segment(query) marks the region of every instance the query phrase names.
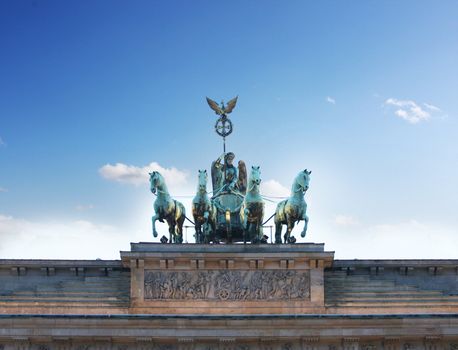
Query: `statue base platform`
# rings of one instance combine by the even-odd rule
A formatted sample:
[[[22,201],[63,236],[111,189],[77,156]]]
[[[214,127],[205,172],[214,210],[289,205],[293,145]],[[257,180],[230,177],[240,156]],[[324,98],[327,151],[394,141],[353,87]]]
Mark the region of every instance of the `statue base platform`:
[[[211,245],[185,244],[131,243],[131,251],[120,252],[123,265],[131,270],[131,293],[130,312],[140,314],[165,314],[172,315],[195,314],[289,314],[324,313],[324,268],[331,266],[335,252],[324,252],[324,244],[305,243],[301,244],[266,244],[262,245],[226,244]]]

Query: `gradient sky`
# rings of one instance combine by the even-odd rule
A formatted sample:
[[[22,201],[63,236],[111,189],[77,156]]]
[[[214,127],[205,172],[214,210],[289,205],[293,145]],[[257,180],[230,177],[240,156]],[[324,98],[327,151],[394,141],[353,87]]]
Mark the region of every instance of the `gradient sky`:
[[[326,250],[336,250],[336,258],[458,258],[458,1],[109,1],[4,1],[0,2],[0,258],[119,258],[119,250],[129,249],[129,242],[153,241],[150,230],[153,196],[149,191],[146,174],[151,168],[166,173],[171,193],[185,202],[190,216],[189,197],[195,193],[197,170],[207,168],[222,151],[221,139],[212,130],[216,118],[205,102],[205,95],[218,101],[240,96],[232,117],[235,127],[227,146],[249,165],[261,165],[264,195],[287,196],[293,177],[304,168],[312,169],[311,186],[306,196],[310,221],[306,242],[326,242]],[[266,218],[273,212],[273,203],[267,203]],[[192,230],[188,229],[187,238],[192,242]]]

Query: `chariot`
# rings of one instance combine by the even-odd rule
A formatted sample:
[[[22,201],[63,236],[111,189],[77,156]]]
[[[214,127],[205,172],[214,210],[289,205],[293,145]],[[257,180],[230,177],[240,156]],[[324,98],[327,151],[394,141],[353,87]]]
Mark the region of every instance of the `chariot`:
[[[224,192],[213,198],[213,203],[216,210],[215,221],[216,219],[215,225],[214,240],[217,242],[225,242],[229,243],[242,241],[246,242],[247,238],[244,234],[244,230],[240,215],[240,211],[243,205],[244,197],[238,193],[230,192]]]

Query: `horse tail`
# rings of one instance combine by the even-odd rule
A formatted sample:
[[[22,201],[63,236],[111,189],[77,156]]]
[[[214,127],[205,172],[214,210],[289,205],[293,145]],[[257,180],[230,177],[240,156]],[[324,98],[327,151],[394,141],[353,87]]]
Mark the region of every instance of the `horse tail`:
[[[286,222],[286,217],[285,208],[287,201],[287,199],[284,200],[278,203],[275,214],[274,220],[275,224]]]
[[[178,223],[183,223],[185,219],[186,215],[186,213],[184,205],[180,202],[175,200],[175,221]]]

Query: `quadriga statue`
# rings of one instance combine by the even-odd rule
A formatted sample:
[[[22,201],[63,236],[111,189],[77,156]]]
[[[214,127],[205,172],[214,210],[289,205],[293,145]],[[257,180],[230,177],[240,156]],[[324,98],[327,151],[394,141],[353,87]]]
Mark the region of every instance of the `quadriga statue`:
[[[307,205],[304,199],[305,192],[308,191],[311,171],[305,170],[300,172],[296,177],[291,188],[291,196],[287,199],[280,202],[277,206],[274,219],[276,228],[275,233],[275,243],[279,244],[282,243],[281,235],[282,225],[287,225],[287,230],[284,236],[284,243],[295,243],[295,238],[291,234],[292,231],[296,222],[303,220],[304,222],[304,227],[300,237],[305,237],[309,219],[306,213]]]
[[[185,208],[182,203],[172,198],[169,193],[163,177],[159,172],[154,171],[148,175],[150,175],[150,189],[153,194],[158,194],[154,204],[155,215],[152,218],[152,226],[154,238],[158,235],[156,230],[155,223],[158,219],[161,222],[167,221],[169,228],[169,232],[170,236],[169,241],[171,243],[183,243],[183,225],[185,218]]]

